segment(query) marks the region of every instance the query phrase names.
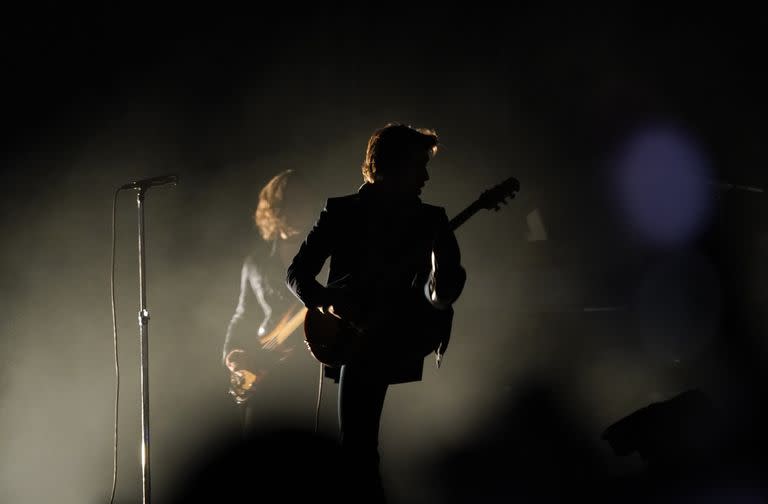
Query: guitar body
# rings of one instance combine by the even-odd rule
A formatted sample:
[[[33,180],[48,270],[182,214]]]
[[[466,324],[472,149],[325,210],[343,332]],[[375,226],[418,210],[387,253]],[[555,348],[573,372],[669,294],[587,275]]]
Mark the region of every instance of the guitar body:
[[[350,341],[354,342],[355,331],[337,318],[327,313],[323,313],[318,310],[309,310],[306,315],[304,326],[305,336],[305,343],[312,356],[321,363],[334,367],[340,366],[346,361],[345,354],[345,347],[349,345]]]
[[[363,330],[333,315],[315,310],[307,311],[304,323],[305,343],[312,356],[320,362],[329,366],[337,367],[354,360],[364,360],[367,356],[385,360],[402,356],[422,358],[436,350],[443,341],[447,342],[450,337],[453,317],[453,309],[438,310],[423,299],[419,301],[410,300],[395,314],[382,314],[377,323],[373,323],[368,330]]]
[[[262,358],[259,364],[242,362],[237,371],[229,371],[229,393],[237,404],[244,404],[254,392],[257,384],[269,374],[270,368],[277,366],[289,358],[294,346],[285,342],[302,324],[308,310],[298,303],[295,303],[284,312],[282,317],[266,335],[258,337],[258,342],[260,349],[253,351],[260,352],[272,354],[267,358]],[[242,349],[232,353],[243,353]],[[271,365],[265,365],[268,361]]]

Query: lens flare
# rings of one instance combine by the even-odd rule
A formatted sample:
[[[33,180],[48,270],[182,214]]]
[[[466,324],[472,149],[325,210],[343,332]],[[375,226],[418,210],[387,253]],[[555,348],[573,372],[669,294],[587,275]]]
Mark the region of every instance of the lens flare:
[[[628,226],[644,240],[653,244],[665,246],[679,246],[690,242],[702,231],[712,211],[712,193],[710,187],[711,165],[691,135],[677,127],[666,125],[643,128],[628,138],[616,159],[615,170],[617,203]]]

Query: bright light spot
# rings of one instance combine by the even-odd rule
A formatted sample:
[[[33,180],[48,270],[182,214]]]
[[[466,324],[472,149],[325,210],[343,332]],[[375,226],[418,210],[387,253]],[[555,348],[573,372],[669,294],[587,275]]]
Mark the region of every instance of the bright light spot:
[[[616,160],[616,193],[618,204],[629,226],[644,239],[654,244],[675,246],[690,242],[704,228],[712,209],[712,193],[710,189],[711,166],[692,137],[678,128],[670,126],[657,126],[638,131],[628,139]]]

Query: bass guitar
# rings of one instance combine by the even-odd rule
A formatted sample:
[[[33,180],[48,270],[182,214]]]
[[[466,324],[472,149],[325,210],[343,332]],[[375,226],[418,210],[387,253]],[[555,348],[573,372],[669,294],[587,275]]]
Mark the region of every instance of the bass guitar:
[[[276,366],[286,358],[291,350],[283,345],[286,340],[304,321],[308,309],[296,303],[285,312],[280,320],[270,332],[260,337],[258,341],[262,351],[270,351],[275,354],[271,359]],[[269,371],[265,369],[251,369],[241,368],[229,371],[229,394],[237,404],[244,404],[252,395],[255,391],[255,386],[268,375]]]

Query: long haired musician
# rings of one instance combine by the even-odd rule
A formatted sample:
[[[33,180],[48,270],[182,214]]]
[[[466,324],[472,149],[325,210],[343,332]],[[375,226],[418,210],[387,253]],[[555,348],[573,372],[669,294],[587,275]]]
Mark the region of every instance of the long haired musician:
[[[244,258],[240,272],[238,297],[236,307],[227,327],[221,358],[229,373],[229,392],[236,403],[242,406],[245,428],[255,428],[260,420],[273,422],[290,421],[297,415],[309,417],[303,423],[308,426],[311,413],[315,364],[303,348],[301,333],[305,310],[286,287],[284,280],[285,270],[298,249],[303,235],[311,225],[314,198],[307,182],[301,174],[289,168],[273,176],[260,190],[257,204],[252,218],[259,235],[250,253]]]

